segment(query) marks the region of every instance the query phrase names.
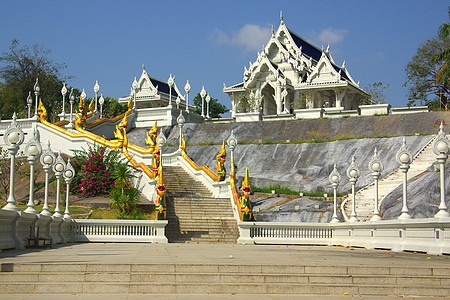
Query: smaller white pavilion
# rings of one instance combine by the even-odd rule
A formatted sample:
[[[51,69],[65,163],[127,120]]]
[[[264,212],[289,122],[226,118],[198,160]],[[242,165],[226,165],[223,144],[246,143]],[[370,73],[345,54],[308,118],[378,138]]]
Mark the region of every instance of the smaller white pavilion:
[[[139,79],[134,78],[129,96],[119,98],[119,103],[127,103],[133,95],[134,100],[133,104],[134,108],[137,113],[137,117],[135,123],[135,127],[151,127],[157,119],[159,126],[164,126],[177,124],[177,119],[180,115],[181,110],[186,122],[195,123],[199,123],[203,122],[203,117],[193,113],[196,108],[188,103],[189,97],[190,85],[188,80],[184,88],[185,94],[180,92],[175,82],[175,78],[170,74],[169,79],[165,82],[150,76],[142,64],[142,73]]]
[[[258,52],[256,61],[244,67],[243,82],[228,87],[224,84],[223,91],[229,95],[232,103],[232,115],[238,121],[252,121],[261,120],[265,116],[279,117],[295,114],[295,118],[314,118],[328,116],[359,115],[359,106],[364,98],[369,96],[364,90],[359,87],[359,82],[355,82],[345,66],[345,60],[340,67],[335,62],[330,54],[329,47],[320,49],[308,42],[288,28],[283,20],[282,14],[280,14],[281,22],[276,32],[272,29],[272,35],[262,52]],[[388,104],[381,105],[375,113],[388,113]]]

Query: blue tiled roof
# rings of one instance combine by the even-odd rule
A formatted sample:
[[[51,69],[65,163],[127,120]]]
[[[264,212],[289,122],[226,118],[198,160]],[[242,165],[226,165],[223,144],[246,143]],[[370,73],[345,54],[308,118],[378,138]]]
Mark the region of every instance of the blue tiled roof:
[[[320,57],[321,57],[322,51],[308,42],[306,41],[290,30],[289,31],[289,32],[295,43],[296,43],[297,47],[302,48],[302,53],[303,53],[313,58],[314,60],[319,61]]]

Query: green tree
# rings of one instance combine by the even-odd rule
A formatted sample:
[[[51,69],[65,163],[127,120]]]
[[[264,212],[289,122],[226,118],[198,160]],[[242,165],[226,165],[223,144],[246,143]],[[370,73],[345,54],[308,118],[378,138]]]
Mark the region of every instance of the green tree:
[[[53,63],[49,57],[50,50],[42,48],[38,45],[34,45],[31,49],[28,45],[21,46],[18,40],[13,39],[8,51],[1,54],[0,58],[0,62],[3,66],[0,69],[0,116],[5,119],[11,118],[15,110],[21,118],[27,116],[27,105],[26,101],[29,91],[32,91],[33,101],[33,109],[35,104],[35,98],[33,90],[35,84],[36,78],[39,78],[40,93],[39,96],[46,107],[50,121],[55,121],[57,114],[61,112],[62,101],[61,90],[64,81],[70,78],[63,76],[61,72],[66,68],[66,64]]]
[[[442,53],[445,53],[450,47],[450,36],[446,35],[447,36],[439,36],[428,40],[421,45],[411,60],[407,65],[405,70],[407,78],[407,80],[404,85],[408,87],[408,100],[409,98],[408,106],[414,105],[416,101],[420,101],[420,104],[425,104],[431,107],[439,106],[441,93],[449,89],[449,81],[448,76],[440,76],[439,73],[446,69],[443,65],[445,64],[445,60],[434,59]]]
[[[385,103],[386,96],[385,95],[385,91],[389,86],[389,84],[384,85],[382,82],[376,82],[372,83],[368,83],[365,87],[364,90],[371,95],[363,99],[363,104],[381,104]]]
[[[211,118],[220,118],[220,115],[225,113],[229,111],[229,109],[224,105],[218,102],[218,99],[211,98],[210,102],[209,103],[209,114]],[[195,107],[196,105],[196,110],[193,112],[199,115],[201,115],[201,111],[202,99],[199,93],[198,93],[193,100]],[[204,113],[206,117],[207,111],[206,112],[207,107],[207,104],[205,99],[204,104]]]
[[[127,111],[127,104],[125,103],[119,103],[115,98],[111,97],[106,97],[105,100],[103,107],[103,117],[106,118],[113,118]]]

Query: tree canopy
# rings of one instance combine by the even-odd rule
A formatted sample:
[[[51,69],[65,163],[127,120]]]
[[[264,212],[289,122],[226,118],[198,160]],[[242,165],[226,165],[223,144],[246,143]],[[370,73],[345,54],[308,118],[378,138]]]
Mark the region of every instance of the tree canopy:
[[[408,106],[416,104],[416,101],[420,101],[420,104],[425,104],[431,107],[440,107],[440,99],[444,94],[448,94],[449,86],[449,80],[447,64],[448,54],[446,58],[444,53],[448,53],[450,46],[450,37],[447,29],[443,29],[443,32],[447,32],[428,40],[421,45],[411,60],[407,65],[405,70],[407,78],[405,84],[408,88]]]
[[[363,99],[363,103],[366,104],[381,104],[385,103],[386,95],[385,96],[385,91],[389,86],[389,84],[385,84],[385,85],[381,82],[375,82],[373,83],[369,83],[365,86],[364,90],[370,94],[367,98]]]
[[[32,115],[34,115],[35,100],[34,87],[37,77],[39,80],[40,91],[39,96],[46,107],[48,115],[51,121],[55,121],[57,114],[61,112],[62,100],[61,90],[64,81],[70,78],[69,76],[63,76],[62,71],[66,68],[65,64],[54,63],[49,57],[50,53],[50,49],[45,49],[38,45],[30,47],[26,45],[22,46],[17,39],[12,40],[8,51],[1,54],[0,59],[0,81],[0,118],[7,119],[11,118],[13,113],[16,111],[19,117],[26,117],[27,113],[27,98],[30,90],[33,99],[32,110]],[[68,100],[68,94],[65,99]]]
[[[220,115],[225,113],[229,111],[229,109],[224,105],[218,102],[218,99],[211,98],[211,99],[209,103],[209,116],[212,118],[220,118]],[[199,93],[198,92],[193,101],[196,108],[197,109],[193,112],[201,116],[202,106],[201,108],[202,103],[202,99]],[[207,111],[207,104],[205,99],[204,104],[204,114],[206,117]]]

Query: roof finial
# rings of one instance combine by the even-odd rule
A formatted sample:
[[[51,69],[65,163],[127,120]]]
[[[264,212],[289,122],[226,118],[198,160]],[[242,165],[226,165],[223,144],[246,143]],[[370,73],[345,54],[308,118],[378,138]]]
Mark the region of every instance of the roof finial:
[[[145,70],[145,67],[143,63],[142,65],[142,69]]]
[[[274,36],[274,32],[275,34],[273,25],[272,23],[272,30],[271,28],[272,32],[272,36]]]
[[[342,66],[342,68],[345,68],[345,61],[344,59]]]
[[[283,21],[283,17],[282,10],[280,10],[280,20]]]
[[[326,52],[329,52],[330,46],[328,43],[326,50]]]

